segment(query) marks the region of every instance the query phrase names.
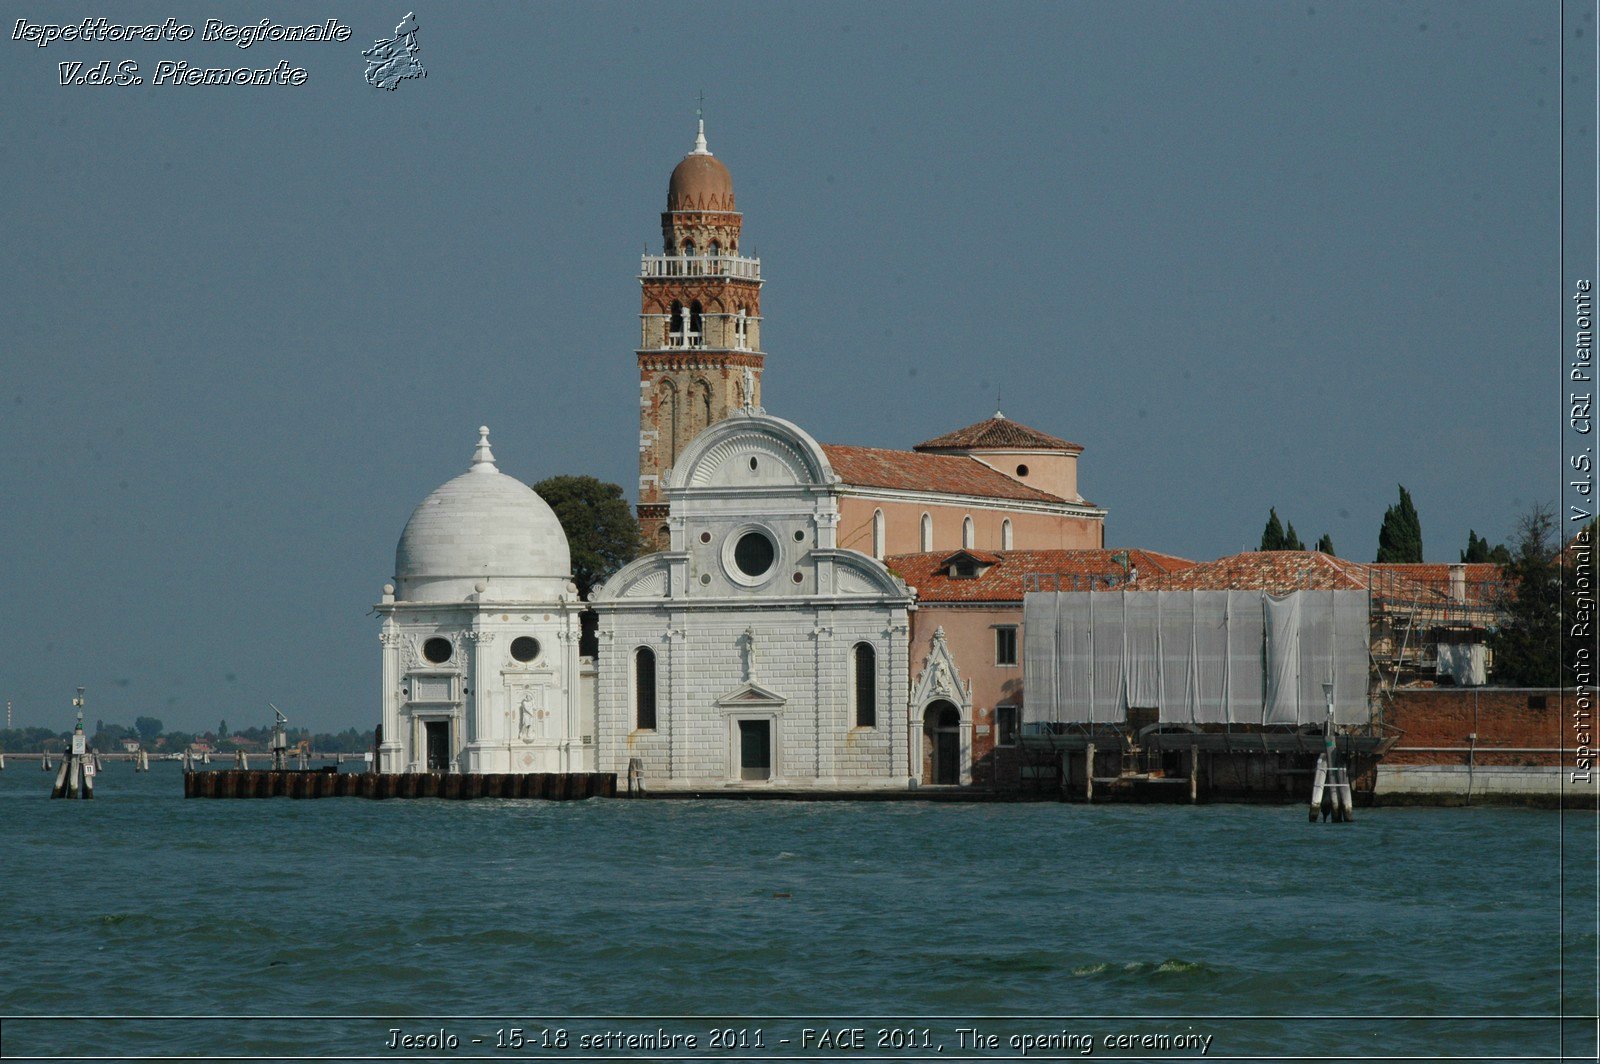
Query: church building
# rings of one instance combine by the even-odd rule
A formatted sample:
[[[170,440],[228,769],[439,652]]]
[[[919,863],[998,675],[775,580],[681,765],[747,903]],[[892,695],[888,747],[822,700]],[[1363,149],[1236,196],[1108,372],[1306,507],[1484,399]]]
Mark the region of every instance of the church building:
[[[906,711],[909,590],[880,561],[837,545],[840,486],[824,451],[802,428],[748,407],[719,421],[688,445],[661,486],[668,513],[669,549],[646,555],[620,570],[590,597],[599,618],[598,742],[600,763],[621,773],[635,760],[654,789],[722,788],[731,785],[791,788],[902,788],[920,775],[920,734],[910,728]]]
[[[951,611],[926,636],[912,640],[918,591],[885,565],[890,557],[1103,548],[1105,511],[1079,493],[1080,446],[1000,415],[904,449],[820,445],[808,432],[762,408],[761,262],[741,253],[742,225],[728,168],[709,151],[702,120],[692,149],[671,173],[660,252],[641,260],[638,518],[649,553],[620,569],[591,594],[598,653],[580,658],[580,612],[566,536],[550,507],[523,483],[498,471],[484,428],[470,468],[429,495],[409,520],[396,551],[395,577],[380,601],[383,684],[380,772],[640,772],[648,790],[741,788],[851,790],[970,784],[988,751],[1002,696],[984,686],[989,626],[971,637],[971,617]]]

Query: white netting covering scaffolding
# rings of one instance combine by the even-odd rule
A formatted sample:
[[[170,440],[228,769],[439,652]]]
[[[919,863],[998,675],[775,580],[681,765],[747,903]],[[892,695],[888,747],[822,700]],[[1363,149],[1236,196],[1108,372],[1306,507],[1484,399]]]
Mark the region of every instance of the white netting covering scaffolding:
[[[1026,722],[1122,722],[1129,707],[1158,708],[1161,722],[1255,724],[1319,724],[1325,717],[1324,683],[1333,682],[1336,723],[1362,724],[1368,721],[1368,592],[1360,590],[1296,591],[1278,598],[1258,591],[1167,591],[1027,592],[1024,597]]]

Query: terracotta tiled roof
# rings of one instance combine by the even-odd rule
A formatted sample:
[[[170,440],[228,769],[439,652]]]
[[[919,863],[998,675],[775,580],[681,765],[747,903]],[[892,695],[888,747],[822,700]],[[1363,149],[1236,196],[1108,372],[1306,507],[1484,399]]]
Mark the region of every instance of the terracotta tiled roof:
[[[1312,551],[1273,551],[1236,554],[1178,572],[1140,580],[1136,590],[1248,590],[1280,595],[1299,590],[1370,590],[1375,604],[1405,610],[1467,607],[1477,610],[1497,608],[1501,591],[1499,567],[1491,564],[1466,564],[1464,597],[1453,601],[1450,590],[1450,564],[1383,564],[1361,563]]]
[[[937,450],[1007,448],[1046,450],[1063,450],[1081,452],[1083,447],[1008,419],[997,413],[994,417],[917,444],[915,451]]]
[[[1465,601],[1490,604],[1494,602],[1507,578],[1502,566],[1492,563],[1467,563],[1456,566],[1440,563],[1374,563],[1368,567],[1375,572],[1374,591],[1381,593],[1389,584],[1399,584],[1402,590],[1419,590],[1422,600],[1449,600],[1451,570],[1457,568],[1464,570],[1465,586]]]
[[[823,449],[835,473],[848,485],[997,498],[1063,503],[1067,500],[1016,481],[973,458],[959,455],[943,455],[852,446],[824,445]]]
[[[1269,551],[1241,553],[1194,566],[1180,572],[1139,580],[1139,590],[1257,590],[1280,595],[1299,590],[1367,590],[1371,581],[1370,566],[1341,559],[1316,551]]]
[[[975,578],[952,578],[944,572],[945,563],[957,552],[947,551],[890,556],[886,562],[890,569],[917,590],[920,602],[1014,602],[1020,604],[1030,576],[1070,578],[1058,581],[1064,589],[1072,586],[1071,576],[1083,579],[1085,588],[1090,578],[1124,578],[1122,563],[1112,559],[1123,551],[1108,549],[1080,549],[1076,550],[1018,550],[995,552],[996,562]],[[1127,549],[1131,562],[1138,570],[1140,587],[1150,575],[1174,572],[1195,565],[1192,561],[1142,549]],[[975,551],[966,552],[984,558]]]

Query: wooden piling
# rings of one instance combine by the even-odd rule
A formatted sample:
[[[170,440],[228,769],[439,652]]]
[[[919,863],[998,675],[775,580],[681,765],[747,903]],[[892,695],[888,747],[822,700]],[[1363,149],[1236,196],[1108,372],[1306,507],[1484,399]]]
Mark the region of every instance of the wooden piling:
[[[1085,759],[1085,803],[1093,803],[1094,783],[1095,744],[1091,742],[1086,744]]]

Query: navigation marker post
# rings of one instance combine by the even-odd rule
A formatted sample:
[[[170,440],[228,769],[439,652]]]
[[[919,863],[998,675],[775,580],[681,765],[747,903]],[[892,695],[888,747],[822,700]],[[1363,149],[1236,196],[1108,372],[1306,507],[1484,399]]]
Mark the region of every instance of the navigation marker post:
[[[65,753],[51,792],[51,798],[73,798],[92,799],[94,778],[96,771],[95,757],[88,749],[83,719],[86,700],[83,687],[79,687],[77,696],[73,700],[73,705],[77,710],[77,717],[69,751]]]

